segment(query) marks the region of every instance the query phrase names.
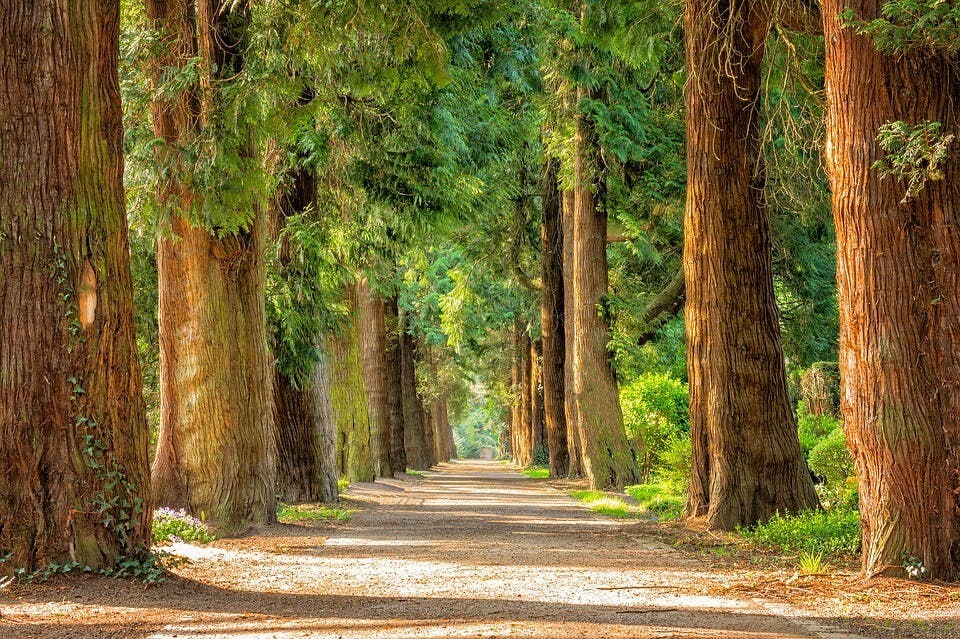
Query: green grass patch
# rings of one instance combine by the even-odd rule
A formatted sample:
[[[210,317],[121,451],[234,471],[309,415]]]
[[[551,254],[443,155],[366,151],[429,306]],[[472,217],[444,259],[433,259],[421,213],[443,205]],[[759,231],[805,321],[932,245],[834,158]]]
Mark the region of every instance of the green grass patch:
[[[767,522],[749,529],[740,529],[740,533],[751,542],[759,546],[778,549],[790,553],[819,554],[823,556],[834,555],[853,555],[860,551],[860,520],[858,511],[842,508],[826,511],[811,510],[795,515],[776,515]]]
[[[534,479],[545,479],[549,477],[549,468],[540,466],[531,466],[522,470],[521,474]]]
[[[280,503],[278,507],[277,518],[280,523],[288,524],[309,521],[315,522],[332,521],[344,522],[349,520],[355,512],[350,509],[311,504],[289,505]]]
[[[154,511],[154,515],[152,523],[152,535],[154,543],[163,543],[177,541],[204,543],[214,541],[215,537],[200,520],[189,515],[183,510],[174,510],[167,508],[161,508]]]
[[[606,516],[617,518],[636,518],[639,514],[639,509],[626,503],[621,499],[596,490],[580,490],[569,493],[571,497],[585,504],[593,511]]]
[[[681,515],[685,504],[685,497],[673,491],[671,486],[663,482],[659,482],[625,487],[625,492],[631,497],[638,502],[640,507],[657,515],[659,519],[664,520],[678,519]]]

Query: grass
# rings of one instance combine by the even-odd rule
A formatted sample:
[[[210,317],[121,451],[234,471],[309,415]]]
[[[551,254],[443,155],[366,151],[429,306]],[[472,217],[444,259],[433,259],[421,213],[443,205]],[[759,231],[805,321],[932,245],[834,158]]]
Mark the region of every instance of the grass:
[[[643,509],[657,514],[659,519],[664,520],[678,519],[681,515],[685,504],[685,498],[681,495],[676,494],[668,485],[661,483],[648,483],[640,485],[629,486],[625,488],[625,492],[636,501]]]
[[[827,511],[811,510],[795,515],[776,515],[767,522],[749,529],[740,529],[740,533],[751,542],[759,546],[774,548],[790,553],[800,553],[819,554],[823,556],[856,554],[860,549],[860,527],[859,512],[850,509],[837,508]]]
[[[545,479],[549,477],[549,468],[540,466],[531,466],[522,470],[521,474],[534,479]]]
[[[617,518],[636,518],[639,514],[639,510],[635,507],[628,504],[621,499],[596,490],[580,490],[569,493],[571,497],[585,504],[593,511],[606,516]]]
[[[331,521],[345,522],[349,520],[355,512],[351,509],[312,504],[294,505],[281,504],[278,507],[277,516],[278,522],[287,524],[308,521],[316,522]]]

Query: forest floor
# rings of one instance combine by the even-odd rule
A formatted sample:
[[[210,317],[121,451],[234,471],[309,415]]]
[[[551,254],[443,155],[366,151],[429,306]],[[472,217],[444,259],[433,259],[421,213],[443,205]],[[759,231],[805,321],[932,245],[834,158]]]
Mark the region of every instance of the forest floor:
[[[547,639],[653,638],[740,639],[960,637],[960,600],[955,589],[896,581],[866,586],[848,574],[789,581],[786,567],[759,566],[675,541],[677,535],[650,522],[610,519],[592,513],[565,494],[566,484],[527,479],[506,464],[473,461],[446,464],[424,475],[350,486],[349,497],[360,508],[350,522],[283,524],[262,528],[243,538],[198,545],[177,543],[165,549],[179,559],[166,583],[148,588],[136,582],[99,577],[61,577],[45,584],[16,586],[0,592],[0,638],[151,638],[290,639],[296,637],[356,639],[537,637]]]

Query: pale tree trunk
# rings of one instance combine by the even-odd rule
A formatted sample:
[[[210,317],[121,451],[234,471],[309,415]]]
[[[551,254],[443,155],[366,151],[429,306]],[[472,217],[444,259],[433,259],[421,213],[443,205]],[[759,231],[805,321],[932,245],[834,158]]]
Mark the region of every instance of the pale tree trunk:
[[[884,157],[875,140],[881,125],[898,120],[912,126],[926,121],[941,122],[943,132],[960,137],[960,77],[955,60],[933,52],[912,51],[891,56],[880,54],[870,40],[840,26],[843,9],[850,8],[864,20],[877,19],[882,3],[876,0],[827,1],[822,4],[826,40],[827,156],[837,237],[840,344],[841,409],[859,480],[864,572],[868,575],[904,575],[904,564],[920,562],[930,578],[949,580],[960,577],[960,288],[960,154],[954,140],[940,180],[929,181],[915,198],[902,202],[908,186],[895,176],[881,179],[873,164]]]
[[[400,344],[400,323],[397,297],[392,297],[386,301],[384,306],[387,343],[386,358],[387,399],[390,415],[391,435],[390,433],[391,447],[390,460],[393,474],[401,474],[405,472],[407,463],[404,441],[404,423],[402,385],[402,374]]]
[[[635,451],[625,435],[617,387],[608,346],[610,339],[609,324],[601,309],[608,287],[608,271],[606,251],[607,219],[605,196],[605,180],[595,127],[582,113],[576,117],[576,154],[572,259],[573,281],[573,314],[575,323],[573,357],[574,385],[577,407],[576,416],[582,449],[583,472],[595,489],[618,488],[639,482]]]
[[[384,302],[375,296],[370,289],[369,283],[364,278],[358,286],[364,373],[370,425],[370,439],[371,457],[376,477],[390,477],[393,473],[390,457],[391,445],[391,409],[389,393],[387,332]]]
[[[312,374],[295,385],[290,378],[278,371],[275,378],[274,396],[275,420],[278,426],[278,494],[285,503],[318,502],[338,502],[337,432],[331,404],[329,370],[325,354],[313,367]]]
[[[364,376],[363,356],[360,342],[361,338],[360,317],[356,285],[346,285],[344,295],[349,314],[345,325],[339,334],[327,338],[331,380],[331,398],[334,416],[337,426],[337,451],[340,473],[351,482],[368,482],[374,480],[374,465],[371,456],[371,436],[370,421],[366,396],[367,392]]]
[[[686,320],[693,472],[686,510],[687,517],[705,517],[710,528],[727,530],[765,520],[777,512],[794,512],[817,505],[816,494],[799,446],[796,424],[788,392],[773,285],[769,223],[763,195],[764,173],[761,161],[759,96],[761,63],[769,25],[764,3],[735,3],[688,0],[685,20],[688,67],[692,70],[687,86],[687,153],[689,177],[684,230],[685,242]]]
[[[575,321],[573,287],[573,250],[575,198],[573,190],[564,190],[562,196],[562,249],[564,325],[563,383],[564,393],[564,411],[566,426],[569,461],[568,476],[576,478],[583,475],[582,454],[583,445],[580,435],[574,379],[574,365]]]
[[[554,478],[566,476],[569,470],[569,459],[567,429],[564,405],[565,398],[564,379],[564,311],[563,244],[561,202],[558,184],[558,160],[549,157],[545,162],[542,186],[542,217],[541,240],[542,292],[541,301],[542,337],[542,369],[544,418],[550,461],[550,476]]]
[[[27,573],[53,563],[75,562],[94,568],[113,568],[117,561],[139,557],[149,548],[151,504],[147,466],[148,435],[134,332],[132,287],[122,179],[122,129],[118,74],[119,2],[56,1],[42,3],[2,0],[0,4],[0,285],[0,545],[0,557],[10,553],[0,572],[23,568]]]

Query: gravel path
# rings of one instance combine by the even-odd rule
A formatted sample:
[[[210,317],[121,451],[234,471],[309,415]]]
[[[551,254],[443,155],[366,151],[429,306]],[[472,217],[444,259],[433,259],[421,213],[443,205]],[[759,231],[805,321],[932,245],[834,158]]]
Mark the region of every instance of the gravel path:
[[[538,637],[558,639],[629,638],[671,638],[786,639],[836,636],[818,627],[818,620],[795,619],[790,610],[774,609],[756,601],[708,594],[735,578],[657,542],[637,536],[636,523],[597,517],[556,489],[524,477],[501,463],[472,461],[446,464],[428,475],[351,486],[350,495],[368,504],[349,523],[332,526],[272,526],[245,538],[201,546],[176,544],[172,552],[190,560],[176,569],[177,576],[159,587],[147,589],[134,583],[101,578],[64,579],[45,586],[18,590],[0,601],[0,637],[70,637],[284,639],[299,637],[355,639]]]

